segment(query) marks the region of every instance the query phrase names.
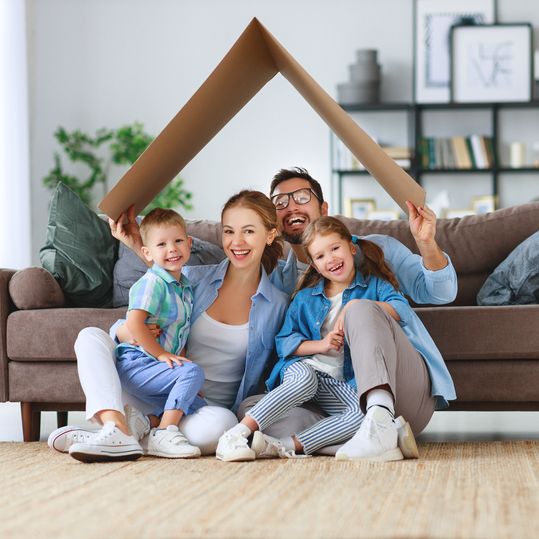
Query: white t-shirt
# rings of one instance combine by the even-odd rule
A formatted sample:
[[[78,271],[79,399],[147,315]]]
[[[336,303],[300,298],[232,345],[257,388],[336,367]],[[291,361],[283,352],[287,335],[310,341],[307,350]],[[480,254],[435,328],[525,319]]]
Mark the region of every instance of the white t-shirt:
[[[309,358],[304,359],[303,362],[310,365],[317,370],[328,374],[338,380],[344,380],[343,370],[344,356],[344,345],[339,352],[331,350],[324,354],[316,354]],[[331,305],[320,331],[321,339],[325,338],[332,329],[337,318],[342,309],[342,292],[329,298]]]
[[[244,374],[249,334],[249,324],[235,325],[224,324],[213,319],[204,311],[191,328],[188,340],[188,358],[204,369],[205,381],[202,391],[206,400],[210,404],[231,408],[236,398],[238,389]]]

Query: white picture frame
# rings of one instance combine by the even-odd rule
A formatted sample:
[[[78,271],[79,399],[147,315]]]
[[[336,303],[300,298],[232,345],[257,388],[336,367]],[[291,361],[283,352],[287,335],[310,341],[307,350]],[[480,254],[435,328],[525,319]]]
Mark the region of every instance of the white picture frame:
[[[496,0],[415,0],[414,5],[414,98],[416,103],[446,103],[450,101],[450,33],[451,27],[464,21],[477,24],[492,24],[496,22]]]
[[[480,215],[493,212],[496,208],[496,198],[491,195],[486,195],[472,198],[472,207],[475,213]]]
[[[352,198],[347,198],[346,203],[345,216],[354,218],[362,220],[369,219],[369,213],[376,209],[376,203],[374,199]]]
[[[532,100],[534,79],[533,72],[533,29],[530,23],[518,23],[478,26],[456,26],[451,29],[451,100],[457,103],[499,102],[526,102]]]

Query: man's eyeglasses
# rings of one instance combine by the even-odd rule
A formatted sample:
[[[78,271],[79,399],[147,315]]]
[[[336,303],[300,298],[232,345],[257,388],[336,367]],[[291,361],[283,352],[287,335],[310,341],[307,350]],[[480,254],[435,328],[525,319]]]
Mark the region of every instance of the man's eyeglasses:
[[[311,188],[302,188],[292,192],[286,193],[280,193],[271,197],[271,200],[277,210],[282,210],[288,207],[290,198],[293,198],[294,202],[299,205],[303,205],[309,203],[313,194],[320,202],[320,198],[316,194]]]

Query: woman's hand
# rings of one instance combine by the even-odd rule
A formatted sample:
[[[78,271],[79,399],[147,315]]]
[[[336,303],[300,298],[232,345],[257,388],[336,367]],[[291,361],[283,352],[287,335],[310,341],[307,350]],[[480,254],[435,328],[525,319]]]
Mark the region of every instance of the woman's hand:
[[[338,351],[342,348],[344,341],[344,332],[340,330],[336,330],[334,329],[327,334],[320,342],[320,353],[326,353],[332,350]]]
[[[173,368],[175,364],[179,366],[183,366],[183,362],[190,362],[192,361],[182,356],[180,356],[167,352],[158,355],[157,358],[158,360],[167,363],[169,368]]]
[[[116,336],[119,342],[127,343],[138,347],[138,343],[129,330],[125,323],[117,327]],[[161,333],[161,327],[157,324],[146,324],[146,325],[152,336],[156,341]]]
[[[138,253],[142,245],[142,240],[139,226],[136,220],[135,209],[133,204],[127,210],[121,214],[117,221],[109,218],[109,224],[112,235],[132,250]]]

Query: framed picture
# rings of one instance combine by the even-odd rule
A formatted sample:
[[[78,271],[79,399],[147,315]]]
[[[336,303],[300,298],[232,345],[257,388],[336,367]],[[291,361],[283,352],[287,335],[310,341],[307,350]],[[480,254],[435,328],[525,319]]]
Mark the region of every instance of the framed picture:
[[[472,209],[466,208],[468,209],[448,209],[445,216],[447,219],[460,218],[470,215],[475,215],[475,211]]]
[[[451,31],[451,100],[458,103],[475,102],[506,102],[531,101],[533,94],[533,32],[531,24],[525,23],[502,24],[479,26],[454,26]]]
[[[472,208],[476,214],[484,214],[489,213],[495,211],[496,207],[496,197],[489,195],[484,196],[476,197],[472,198]]]
[[[396,210],[373,210],[368,214],[368,219],[385,221],[398,220],[400,217],[400,212]]]
[[[492,24],[496,22],[496,0],[414,0],[414,95],[416,103],[442,103],[450,101],[450,31],[452,26],[459,24]]]
[[[374,199],[347,198],[346,203],[346,216],[351,217],[358,219],[369,219],[368,214],[376,208],[376,204]]]

